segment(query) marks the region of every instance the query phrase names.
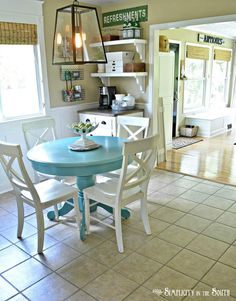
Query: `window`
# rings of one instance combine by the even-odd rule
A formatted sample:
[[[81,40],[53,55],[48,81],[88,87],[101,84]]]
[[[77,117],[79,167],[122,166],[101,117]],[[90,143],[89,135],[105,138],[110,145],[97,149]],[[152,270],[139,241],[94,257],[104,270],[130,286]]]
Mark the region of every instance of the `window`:
[[[39,97],[37,81],[37,74],[35,62],[35,53],[33,45],[0,45],[0,102],[2,119],[11,119],[15,117],[30,115],[35,115],[39,113],[41,109],[39,103]]]
[[[37,62],[38,55],[37,38],[37,29],[36,25],[30,24],[13,23],[5,22],[0,22],[0,120],[6,120],[29,116],[35,116],[42,112],[42,100],[41,87],[39,75],[40,74]]]
[[[226,106],[227,76],[227,68],[228,63],[223,61],[218,61],[214,60],[213,63],[212,76],[211,91],[210,106],[215,107],[219,107]]]
[[[197,59],[186,58],[185,65],[185,75],[187,79],[184,82],[184,111],[186,112],[195,110],[200,108],[204,106],[205,92],[205,88],[206,82],[205,78],[206,70],[206,62],[205,60]]]
[[[231,57],[231,51],[229,50],[223,49],[214,49],[214,58],[212,68],[211,94],[210,97],[210,107],[214,108],[219,108],[226,107],[227,103],[228,92],[229,86],[230,65]]]
[[[186,49],[185,70],[185,74],[184,74],[186,78],[184,82],[184,112],[197,111],[203,108],[205,104],[206,84],[206,72],[207,62],[209,59],[209,48],[197,45],[187,44]]]

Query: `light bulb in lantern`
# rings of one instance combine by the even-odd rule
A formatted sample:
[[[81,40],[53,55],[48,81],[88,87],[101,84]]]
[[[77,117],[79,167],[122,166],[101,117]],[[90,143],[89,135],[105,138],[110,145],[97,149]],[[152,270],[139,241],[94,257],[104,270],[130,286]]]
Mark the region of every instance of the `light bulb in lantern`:
[[[61,33],[57,33],[57,36],[56,41],[57,45],[61,45],[62,43],[62,37]]]
[[[75,44],[76,48],[81,48],[82,46],[82,42],[81,38],[80,33],[76,33],[75,36]]]
[[[82,38],[81,40],[81,36],[80,33],[76,33],[75,36],[75,42],[76,48],[81,48],[82,46],[82,39],[84,42],[86,39],[86,34],[84,33],[82,33]]]

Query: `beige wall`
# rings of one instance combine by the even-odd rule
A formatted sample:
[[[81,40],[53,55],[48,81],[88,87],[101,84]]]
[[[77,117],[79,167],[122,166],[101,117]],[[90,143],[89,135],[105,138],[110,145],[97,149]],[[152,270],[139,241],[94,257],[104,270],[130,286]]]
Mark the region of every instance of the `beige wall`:
[[[59,1],[57,0],[45,0],[43,8],[44,14],[45,40],[46,47],[47,65],[49,87],[50,103],[52,108],[78,104],[86,102],[91,102],[98,101],[98,87],[102,85],[99,79],[91,79],[90,74],[92,72],[96,72],[97,66],[93,64],[84,66],[80,65],[79,68],[84,70],[84,80],[79,81],[75,81],[74,84],[80,84],[85,90],[85,100],[68,103],[63,102],[62,97],[62,90],[66,88],[66,82],[60,80],[60,66],[52,65],[52,56],[53,38],[55,21],[56,9],[68,5],[72,4],[72,1],[64,0]]]
[[[222,0],[156,0],[150,0],[144,3],[148,5],[149,11],[149,21],[141,24],[144,29],[144,38],[148,39],[149,31],[149,25],[153,24],[170,22],[215,16],[228,15],[236,13],[236,0],[226,0],[222,2]],[[55,107],[69,105],[73,105],[62,102],[61,90],[65,88],[65,83],[60,80],[60,67],[51,65],[52,49],[52,43],[56,8],[73,3],[72,1],[60,0],[45,0],[44,6],[45,28],[45,34],[48,74],[51,107]],[[98,98],[98,88],[101,84],[99,79],[90,78],[90,72],[96,71],[96,66],[89,66],[87,64],[84,68],[85,74],[85,80],[81,82],[86,92],[86,102],[96,101]],[[130,92],[136,96],[138,102],[147,102],[148,98],[147,93],[143,94],[139,91],[134,79],[124,79],[120,80],[114,80],[110,83],[117,85],[121,92]],[[130,7],[138,6],[144,4],[143,0],[130,0],[122,3],[103,6],[100,11],[105,12]]]

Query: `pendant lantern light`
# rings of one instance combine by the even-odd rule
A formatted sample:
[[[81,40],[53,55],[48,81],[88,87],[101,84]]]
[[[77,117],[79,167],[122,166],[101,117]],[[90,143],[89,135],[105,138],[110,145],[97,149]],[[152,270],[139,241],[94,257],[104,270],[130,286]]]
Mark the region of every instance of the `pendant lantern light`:
[[[92,63],[107,63],[107,61],[104,47],[96,8],[80,5],[78,1],[76,0],[71,5],[57,9],[56,15],[53,50],[53,64],[62,65],[68,65]]]

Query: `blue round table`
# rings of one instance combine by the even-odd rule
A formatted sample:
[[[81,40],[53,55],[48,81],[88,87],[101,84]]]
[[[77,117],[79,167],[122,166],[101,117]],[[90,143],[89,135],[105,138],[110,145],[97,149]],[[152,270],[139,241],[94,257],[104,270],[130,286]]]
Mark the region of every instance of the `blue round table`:
[[[88,138],[101,145],[98,149],[80,152],[76,151],[71,151],[68,147],[76,141],[79,137],[74,137],[51,141],[49,142],[43,143],[32,148],[27,154],[28,159],[30,160],[33,168],[37,171],[46,174],[60,176],[77,176],[77,184],[79,191],[78,195],[80,211],[82,212],[82,218],[80,230],[80,236],[83,241],[85,238],[85,219],[84,208],[83,189],[95,184],[95,175],[100,174],[121,168],[123,158],[122,154],[123,142],[127,140],[118,137],[102,136],[94,136]],[[72,208],[69,204],[65,203],[59,211],[60,216],[67,214]],[[129,218],[129,212],[123,209],[122,213],[122,217]],[[55,218],[54,211],[48,213],[48,216],[51,220]],[[112,213],[111,208],[105,208]],[[104,209],[104,204],[100,204]],[[68,201],[72,203],[73,199]]]

